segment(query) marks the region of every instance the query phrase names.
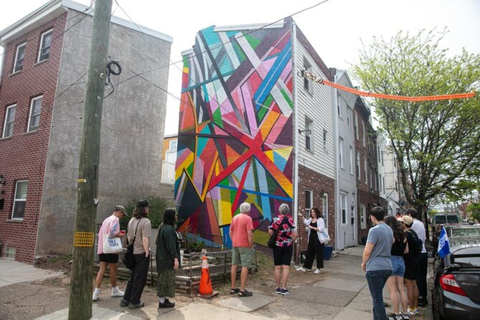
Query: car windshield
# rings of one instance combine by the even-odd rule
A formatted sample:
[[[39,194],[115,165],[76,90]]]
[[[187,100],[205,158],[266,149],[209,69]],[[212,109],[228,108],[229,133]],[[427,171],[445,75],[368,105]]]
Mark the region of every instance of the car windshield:
[[[451,236],[454,237],[480,237],[480,228],[459,228],[457,229],[453,229],[452,232]]]
[[[435,222],[438,224],[445,224],[446,222],[446,217],[444,216],[436,216],[435,218]]]
[[[458,216],[454,215],[451,215],[447,216],[447,219],[448,223],[459,223],[460,221]]]
[[[475,246],[477,247],[470,247],[464,248],[457,250],[454,254],[455,264],[459,264],[463,267],[480,267],[480,246]],[[472,255],[476,255],[473,257],[462,257],[462,255],[466,255],[467,254]]]

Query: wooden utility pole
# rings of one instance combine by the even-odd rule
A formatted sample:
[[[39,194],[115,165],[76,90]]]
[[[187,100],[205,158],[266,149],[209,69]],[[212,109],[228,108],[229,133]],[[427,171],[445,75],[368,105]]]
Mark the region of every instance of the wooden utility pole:
[[[84,320],[92,318],[92,301],[93,267],[96,210],[98,202],[97,198],[98,188],[101,121],[109,40],[112,0],[96,0],[95,4],[91,46],[89,66],[88,66],[81,141],[79,161],[79,172],[77,182],[77,188],[78,192],[74,236],[73,261],[71,277],[71,289],[68,320]]]

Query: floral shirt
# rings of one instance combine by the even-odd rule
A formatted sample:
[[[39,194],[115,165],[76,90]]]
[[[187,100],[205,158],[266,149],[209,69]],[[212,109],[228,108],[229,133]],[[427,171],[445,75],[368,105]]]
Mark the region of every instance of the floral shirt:
[[[278,214],[275,218],[274,217],[272,222],[268,228],[271,230],[278,230],[276,242],[276,246],[281,247],[291,246],[293,243],[292,234],[296,229],[293,220],[290,216]],[[283,219],[283,224],[281,223]],[[284,217],[286,218],[284,221]]]

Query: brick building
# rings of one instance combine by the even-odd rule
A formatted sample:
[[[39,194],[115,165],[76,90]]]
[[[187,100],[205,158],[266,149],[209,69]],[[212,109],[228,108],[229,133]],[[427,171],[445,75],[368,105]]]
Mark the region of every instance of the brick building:
[[[71,253],[77,193],[76,182],[78,171],[82,111],[93,18],[93,8],[66,0],[52,0],[6,29],[0,32],[0,43],[4,49],[0,95],[0,173],[6,181],[0,188],[0,231],[1,255],[33,264],[36,257],[51,253]],[[135,78],[113,88],[111,84],[106,87],[106,95],[115,90],[103,103],[99,177],[99,202],[96,222],[100,222],[111,213],[114,205],[147,195],[154,195],[160,193],[161,159],[165,114],[166,94],[152,85],[167,87],[168,68],[147,73],[143,79]],[[125,71],[117,77],[111,79],[111,83],[118,83],[134,75],[129,70],[146,71],[154,64],[168,64],[172,37],[143,27],[140,33],[135,24],[113,16],[110,33],[109,55],[118,61]],[[130,108],[133,100],[136,108]]]

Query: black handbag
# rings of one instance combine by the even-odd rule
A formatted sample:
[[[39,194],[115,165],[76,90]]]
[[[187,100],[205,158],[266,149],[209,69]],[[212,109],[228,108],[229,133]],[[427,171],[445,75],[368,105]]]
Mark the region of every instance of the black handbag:
[[[279,229],[275,230],[269,239],[267,244],[269,248],[274,248],[276,244],[276,239],[278,234],[278,230]],[[286,217],[284,217],[281,222],[280,225],[282,225],[283,224]]]
[[[136,238],[136,234],[140,220],[137,224],[132,242],[127,246],[127,250],[123,257],[122,261],[123,263],[128,269],[133,270],[135,266],[135,259],[133,251],[134,251],[134,243]]]

